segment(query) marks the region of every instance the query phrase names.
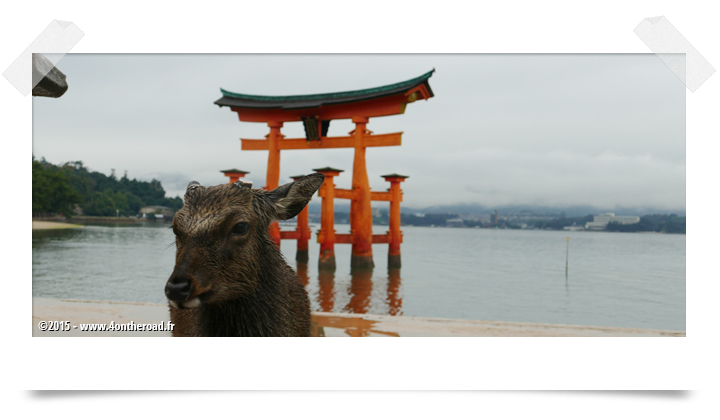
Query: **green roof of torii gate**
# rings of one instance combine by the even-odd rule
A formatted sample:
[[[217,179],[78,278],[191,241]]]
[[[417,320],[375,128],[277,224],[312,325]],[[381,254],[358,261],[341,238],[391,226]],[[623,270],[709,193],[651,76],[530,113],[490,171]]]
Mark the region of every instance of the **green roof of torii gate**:
[[[245,108],[281,108],[285,109],[312,108],[330,104],[353,102],[368,100],[391,95],[406,91],[421,84],[425,85],[432,98],[433,94],[428,82],[435,70],[434,69],[420,76],[406,81],[384,86],[360,90],[320,94],[281,96],[266,96],[235,93],[221,89],[223,97],[216,101],[215,105]]]

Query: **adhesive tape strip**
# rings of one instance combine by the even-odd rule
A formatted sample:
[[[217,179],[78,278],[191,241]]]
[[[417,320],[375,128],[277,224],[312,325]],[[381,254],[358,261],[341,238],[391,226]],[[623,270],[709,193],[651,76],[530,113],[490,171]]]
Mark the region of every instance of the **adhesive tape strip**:
[[[692,93],[715,72],[714,68],[664,16],[643,19],[633,32],[667,65]]]
[[[52,68],[52,67],[43,70],[39,77],[33,77],[32,66],[32,53],[42,53],[55,66],[80,40],[85,35],[74,23],[54,20],[45,29],[19,56],[2,74],[23,96],[27,96],[32,90]]]

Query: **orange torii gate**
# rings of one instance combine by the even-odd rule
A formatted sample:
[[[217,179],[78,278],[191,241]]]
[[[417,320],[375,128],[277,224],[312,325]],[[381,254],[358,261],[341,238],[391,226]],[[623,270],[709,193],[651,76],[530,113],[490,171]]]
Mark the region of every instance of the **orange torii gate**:
[[[420,99],[428,99],[434,96],[428,81],[433,74],[433,70],[419,77],[391,85],[361,90],[323,94],[284,96],[263,96],[234,93],[221,89],[223,96],[214,103],[220,107],[227,106],[238,115],[239,121],[267,123],[271,130],[265,139],[241,139],[243,150],[267,150],[269,154],[265,189],[270,190],[279,187],[280,167],[280,150],[290,150],[332,148],[354,148],[352,187],[342,198],[351,198],[350,224],[351,233],[346,243],[352,243],[351,267],[373,267],[372,250],[373,237],[371,200],[374,193],[370,192],[366,163],[366,147],[400,146],[402,132],[385,134],[374,134],[366,128],[370,118],[404,113],[407,104]],[[347,137],[326,137],[332,119],[351,119],[356,128]],[[285,139],[280,130],[285,122],[302,122],[305,129],[305,138]],[[278,245],[283,236],[276,222],[270,229],[270,234]],[[399,241],[396,247],[395,267],[399,265]],[[374,243],[388,243],[389,238],[382,242],[379,237]],[[405,179],[394,174],[386,178]],[[399,214],[399,194],[396,208]],[[396,195],[400,193],[398,180]],[[331,261],[334,268],[334,253]]]

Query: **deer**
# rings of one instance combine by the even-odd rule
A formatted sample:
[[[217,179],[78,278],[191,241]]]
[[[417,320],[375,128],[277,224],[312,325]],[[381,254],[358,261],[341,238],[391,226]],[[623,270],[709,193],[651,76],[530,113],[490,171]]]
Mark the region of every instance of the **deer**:
[[[231,184],[205,187],[194,181],[188,184],[184,198],[184,205],[173,218],[172,227],[175,236],[176,254],[174,269],[165,286],[165,294],[168,300],[171,322],[175,324],[172,336],[309,336],[311,332],[311,315],[308,294],[294,270],[290,267],[267,230],[272,222],[294,218],[307,204],[324,181],[324,175],[314,173],[269,191],[252,188],[252,183],[241,179]]]

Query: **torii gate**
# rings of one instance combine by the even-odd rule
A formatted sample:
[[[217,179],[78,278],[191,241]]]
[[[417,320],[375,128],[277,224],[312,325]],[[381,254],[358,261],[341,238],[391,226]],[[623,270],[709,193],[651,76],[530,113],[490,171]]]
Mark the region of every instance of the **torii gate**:
[[[419,77],[390,85],[361,90],[321,94],[282,96],[265,96],[234,93],[221,89],[223,97],[214,102],[220,107],[227,106],[238,115],[239,121],[268,123],[270,131],[265,139],[241,139],[243,150],[267,150],[269,154],[265,189],[271,190],[279,186],[280,168],[280,150],[316,149],[321,148],[354,148],[352,187],[346,198],[351,198],[351,235],[352,251],[351,266],[356,268],[373,267],[372,248],[373,243],[371,197],[366,165],[366,147],[400,146],[402,132],[385,134],[374,134],[366,128],[370,118],[384,116],[403,114],[407,104],[420,99],[428,99],[434,96],[428,81],[435,69]],[[347,137],[326,137],[332,119],[351,119],[356,128]],[[280,130],[285,122],[301,122],[305,125],[305,138],[285,139]],[[269,230],[276,243],[280,244],[281,236],[279,227],[276,222]],[[330,255],[321,255],[321,267],[324,256],[328,260]],[[331,267],[335,266],[333,253]]]

